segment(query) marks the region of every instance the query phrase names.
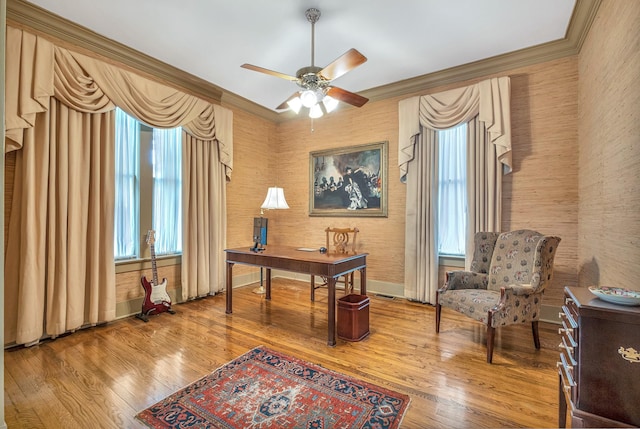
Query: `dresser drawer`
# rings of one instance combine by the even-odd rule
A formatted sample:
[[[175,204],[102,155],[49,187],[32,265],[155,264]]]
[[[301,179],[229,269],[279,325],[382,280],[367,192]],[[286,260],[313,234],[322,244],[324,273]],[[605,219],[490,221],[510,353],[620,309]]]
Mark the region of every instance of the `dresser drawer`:
[[[640,362],[627,361],[620,351],[628,349],[640,350],[640,325],[631,325],[620,321],[591,317],[580,317],[581,335],[579,341],[579,364],[576,368],[576,377],[579,388],[575,406],[582,410],[614,420],[640,426]]]
[[[586,288],[567,287],[560,317],[559,338],[560,359],[558,365],[561,407],[566,404],[572,418],[573,427],[640,427],[640,363],[636,357],[640,347],[640,307],[632,307],[612,304],[598,299]],[[560,409],[560,425],[563,426],[565,411]]]
[[[578,349],[577,335],[578,331],[577,317],[570,307],[569,303],[565,298],[565,303],[559,315],[561,320],[561,326],[558,330],[560,337],[559,349],[560,355],[560,359],[557,364],[561,382],[562,394],[565,395],[567,404],[571,405],[577,401],[577,382],[576,375],[579,374],[576,370],[578,363],[577,357]]]
[[[560,361],[557,363],[559,376],[561,381],[561,385],[562,393],[565,397],[566,403],[572,405],[575,399],[575,389],[577,385],[574,381],[572,371],[572,367],[567,361],[564,354],[560,353]]]

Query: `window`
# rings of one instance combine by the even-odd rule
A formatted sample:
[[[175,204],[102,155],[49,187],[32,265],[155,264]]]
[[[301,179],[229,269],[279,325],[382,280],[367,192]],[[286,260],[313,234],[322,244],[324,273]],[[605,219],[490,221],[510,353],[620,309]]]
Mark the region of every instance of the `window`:
[[[151,129],[128,115],[120,109],[116,109],[115,182],[114,257],[118,260],[139,258],[149,255],[148,247],[145,242],[147,229],[155,229],[155,252],[159,255],[180,253],[182,249],[181,206],[181,129]]]
[[[167,130],[154,129],[152,141],[153,177],[153,204],[152,219],[153,229],[157,232],[156,236],[155,251],[159,254],[181,253],[182,249],[181,183],[181,127]]]
[[[135,119],[127,115],[121,109],[116,109],[115,144],[115,198],[114,255],[116,259],[127,259],[137,257],[139,250],[139,229],[138,225],[139,213],[139,201],[138,196],[140,171],[139,167],[140,125]]]
[[[466,163],[467,129],[467,123],[446,130],[438,131],[439,168],[438,173],[439,177],[438,212],[438,254],[457,256],[465,256],[467,219]]]

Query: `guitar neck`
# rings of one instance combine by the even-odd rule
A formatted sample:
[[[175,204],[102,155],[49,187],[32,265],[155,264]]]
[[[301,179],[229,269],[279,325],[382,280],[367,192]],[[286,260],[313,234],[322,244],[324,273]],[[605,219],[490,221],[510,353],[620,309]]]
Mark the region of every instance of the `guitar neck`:
[[[159,284],[158,280],[157,269],[156,260],[156,256],[154,246],[155,245],[151,244],[150,245],[151,262],[152,268],[153,282],[154,286]]]

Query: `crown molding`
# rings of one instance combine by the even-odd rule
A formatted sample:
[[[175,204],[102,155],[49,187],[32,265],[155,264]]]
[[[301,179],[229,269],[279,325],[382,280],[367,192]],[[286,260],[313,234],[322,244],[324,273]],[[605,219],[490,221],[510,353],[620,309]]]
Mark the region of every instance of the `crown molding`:
[[[7,0],[7,20],[32,29],[44,35],[48,35],[75,47],[79,47],[89,52],[124,65],[128,67],[215,103],[228,105],[277,123],[297,118],[289,112],[278,113],[257,104],[249,100],[110,39],[99,35],[88,29],[22,0]],[[585,40],[602,0],[577,0],[567,31],[565,38],[420,76],[358,92],[373,102],[426,90],[435,87],[465,81],[514,69],[578,54]]]
[[[22,28],[26,27],[45,37],[49,36],[62,42],[69,48],[80,48],[90,55],[102,57],[108,61],[119,63],[162,83],[170,85],[207,100],[219,104],[223,93],[222,89],[206,81],[108,38],[102,36],[82,26],[63,18],[33,4],[20,0],[8,0],[6,10],[7,21]]]
[[[266,108],[258,104],[236,94],[224,89],[222,97],[222,105],[228,106],[236,108],[255,115],[273,122],[279,123],[284,121],[285,117],[284,113],[280,113]]]
[[[373,102],[426,90],[431,88],[478,78],[544,62],[550,61],[578,54],[590,29],[602,0],[576,0],[576,4],[567,30],[565,38],[531,47],[488,58],[428,74],[359,92]]]

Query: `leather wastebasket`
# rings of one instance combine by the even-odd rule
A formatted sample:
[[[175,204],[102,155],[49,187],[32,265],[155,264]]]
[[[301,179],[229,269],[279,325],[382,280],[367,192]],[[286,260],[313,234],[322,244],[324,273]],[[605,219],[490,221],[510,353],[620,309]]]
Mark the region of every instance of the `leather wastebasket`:
[[[369,299],[367,295],[350,294],[338,299],[337,330],[338,337],[347,341],[360,341],[369,335]]]

